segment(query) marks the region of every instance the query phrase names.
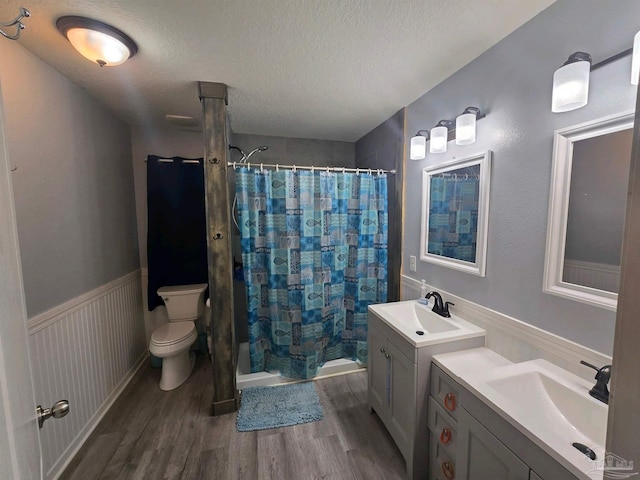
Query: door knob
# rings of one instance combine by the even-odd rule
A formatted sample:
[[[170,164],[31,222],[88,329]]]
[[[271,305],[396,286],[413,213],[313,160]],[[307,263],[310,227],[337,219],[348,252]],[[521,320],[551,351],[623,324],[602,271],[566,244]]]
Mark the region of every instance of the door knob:
[[[36,409],[39,428],[43,428],[44,421],[51,417],[56,418],[62,418],[68,414],[70,409],[68,400],[61,400],[53,404],[52,408],[47,408],[43,409],[39,404]]]

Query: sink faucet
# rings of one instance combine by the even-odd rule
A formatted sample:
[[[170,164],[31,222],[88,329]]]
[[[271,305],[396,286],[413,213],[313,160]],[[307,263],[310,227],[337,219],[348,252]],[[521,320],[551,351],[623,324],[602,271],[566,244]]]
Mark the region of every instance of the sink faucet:
[[[443,305],[443,300],[440,294],[435,291],[430,291],[425,296],[426,299],[434,298],[434,305],[432,309],[433,312],[441,316],[449,318],[451,316],[449,310],[449,305],[456,305],[450,302],[445,302]]]
[[[607,385],[611,375],[611,365],[606,365],[600,368],[597,367],[585,361],[581,360],[580,363],[597,371],[595,376],[596,382],[595,386],[588,393],[593,397],[607,404],[609,399],[609,391]]]

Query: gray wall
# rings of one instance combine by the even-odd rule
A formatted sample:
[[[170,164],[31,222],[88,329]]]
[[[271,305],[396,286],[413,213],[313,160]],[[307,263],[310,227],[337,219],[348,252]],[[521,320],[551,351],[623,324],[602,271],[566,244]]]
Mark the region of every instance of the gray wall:
[[[620,259],[629,174],[633,129],[626,130],[579,141],[574,144],[565,253],[566,259],[620,266]]]
[[[318,166],[355,167],[355,144],[350,142],[282,137],[241,134],[232,134],[231,144],[237,146],[247,153],[259,146],[265,145],[270,148],[263,152],[258,152],[251,157],[250,162],[275,163],[291,165],[292,164],[304,166]],[[237,161],[242,157],[237,151],[232,151],[231,159]]]
[[[469,105],[479,106],[488,116],[478,122],[477,142],[471,146],[457,147],[450,141],[447,154],[427,154],[426,160],[406,162],[403,264],[409,265],[409,255],[419,256],[420,228],[421,175],[423,168],[487,150],[493,150],[488,243],[487,276],[483,278],[418,261],[418,272],[403,272],[417,280],[424,278],[432,285],[607,354],[612,352],[615,313],[543,293],[542,286],[554,130],[634,108],[635,88],[630,83],[630,57],[625,58],[592,72],[589,103],[586,107],[567,113],[553,114],[550,107],[553,72],[575,51],[589,51],[596,62],[631,46],[634,34],[640,29],[640,2],[633,0],[602,2],[594,0],[564,0],[556,3],[408,107],[405,140],[407,149],[411,135],[419,129],[429,128],[442,118],[451,119]]]
[[[9,162],[18,168],[12,175],[27,309],[30,317],[107,283],[139,268],[137,246],[130,135],[128,126],[114,116],[101,104],[49,66],[25,50],[19,43],[2,40],[0,44],[2,94],[4,98],[5,131]]]
[[[388,252],[401,252],[402,240],[402,212],[403,178],[404,126],[404,109],[401,109],[386,121],[357,141],[355,145],[355,165],[359,168],[377,168],[390,170],[395,169],[397,174],[388,174]],[[396,301],[400,299],[400,289],[401,255],[388,255],[388,301]]]

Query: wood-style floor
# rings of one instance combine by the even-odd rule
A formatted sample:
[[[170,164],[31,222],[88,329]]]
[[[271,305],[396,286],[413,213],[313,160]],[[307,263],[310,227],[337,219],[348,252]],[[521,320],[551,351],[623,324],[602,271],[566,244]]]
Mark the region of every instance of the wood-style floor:
[[[240,433],[236,429],[236,413],[211,418],[209,414],[212,395],[211,364],[205,356],[200,356],[192,375],[184,385],[171,392],[162,392],[158,386],[160,371],[147,365],[132,381],[61,476],[61,480],[136,479],[249,479],[288,479],[381,480],[406,479],[405,463],[399,451],[376,414],[370,414],[367,407],[367,371],[316,380],[316,384],[325,417],[321,421],[277,429]]]

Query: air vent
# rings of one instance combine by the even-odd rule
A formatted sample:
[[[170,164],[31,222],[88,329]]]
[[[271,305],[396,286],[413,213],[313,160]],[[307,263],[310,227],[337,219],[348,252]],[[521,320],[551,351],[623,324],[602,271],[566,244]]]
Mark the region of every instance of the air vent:
[[[185,128],[190,129],[197,128],[199,125],[198,121],[192,117],[187,116],[175,115],[164,115],[167,122],[176,127],[181,128]]]

